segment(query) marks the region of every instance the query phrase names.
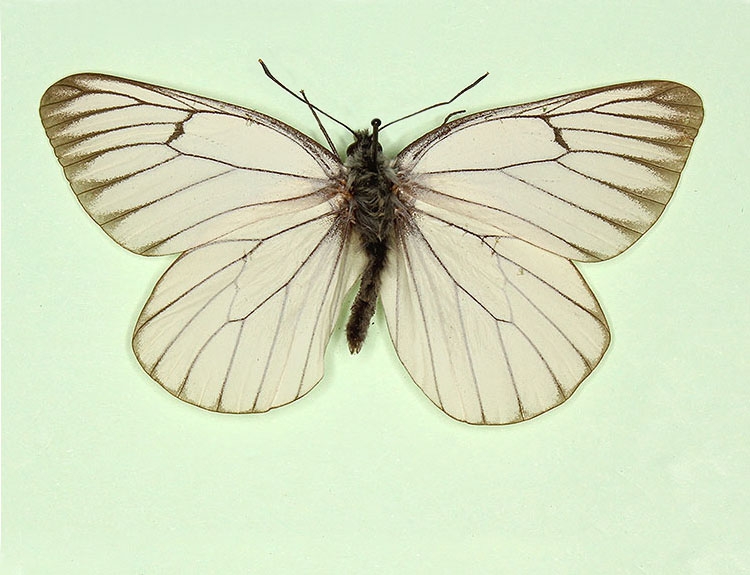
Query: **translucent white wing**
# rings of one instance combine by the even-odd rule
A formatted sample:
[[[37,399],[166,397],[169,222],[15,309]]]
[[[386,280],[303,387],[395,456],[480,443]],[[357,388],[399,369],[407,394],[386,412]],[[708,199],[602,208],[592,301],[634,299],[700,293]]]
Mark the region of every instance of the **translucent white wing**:
[[[353,250],[348,232],[341,219],[344,185],[340,160],[311,139],[275,119],[250,110],[169,89],[102,75],[82,74],[63,79],[49,88],[42,98],[39,115],[71,186],[85,209],[114,240],[135,253],[154,255],[184,252],[157,283],[137,323],[132,348],[145,371],[175,396],[210,410],[230,412],[264,411],[291,401],[308,392],[322,376],[324,352],[344,295],[362,271],[361,256]]]
[[[133,348],[143,368],[168,391],[181,399],[210,410],[235,413],[265,411],[290,402],[307,393],[322,377],[324,352],[346,293],[362,272],[363,257],[338,227],[337,213],[321,206],[296,214],[294,225],[278,233],[276,222],[255,223],[225,239],[191,250],[178,258],[156,285],[137,323],[133,340]]]
[[[448,123],[405,148],[393,163],[400,179],[399,196],[413,217],[403,226],[381,292],[389,329],[401,361],[430,399],[453,418],[472,423],[502,424],[528,419],[564,402],[599,362],[609,343],[609,329],[595,298],[570,260],[595,261],[612,257],[630,246],[657,220],[674,189],[702,119],[701,99],[685,85],[656,81],[621,85],[577,93],[526,105],[486,111]]]
[[[400,237],[392,262],[383,280],[381,295],[391,336],[399,356],[412,377],[434,403],[451,416],[464,422],[490,424],[509,423],[528,419],[564,401],[597,364],[609,343],[609,333],[602,311],[572,262],[512,236],[484,235],[423,213],[413,231]]]
[[[81,74],[62,79],[47,90],[41,100],[40,113],[45,130],[70,183],[84,209],[116,241],[131,251],[146,255],[176,253],[220,238],[241,226],[283,213],[292,213],[328,201],[331,195],[332,178],[340,177],[340,160],[313,140],[277,120],[250,110],[174,90],[103,75]]]
[[[459,225],[475,220],[573,260],[594,261],[613,257],[631,245],[657,220],[675,188],[704,114],[699,96],[686,86],[664,81],[646,81],[591,90],[524,105],[485,111],[450,122],[409,145],[396,157],[395,168],[407,178],[403,192],[413,199],[416,209],[444,215]]]

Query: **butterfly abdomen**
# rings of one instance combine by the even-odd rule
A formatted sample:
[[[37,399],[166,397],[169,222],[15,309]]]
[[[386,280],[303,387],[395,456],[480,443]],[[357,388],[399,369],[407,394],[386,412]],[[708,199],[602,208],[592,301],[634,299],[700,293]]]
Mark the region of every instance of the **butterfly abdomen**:
[[[355,141],[348,149],[346,165],[349,170],[347,185],[351,198],[351,211],[354,227],[358,233],[362,248],[367,258],[367,263],[360,280],[360,287],[351,309],[347,327],[347,339],[351,353],[357,353],[365,340],[368,328],[375,311],[381,282],[381,278],[392,242],[395,214],[394,176],[371,133],[357,133]],[[373,153],[373,146],[377,147]]]

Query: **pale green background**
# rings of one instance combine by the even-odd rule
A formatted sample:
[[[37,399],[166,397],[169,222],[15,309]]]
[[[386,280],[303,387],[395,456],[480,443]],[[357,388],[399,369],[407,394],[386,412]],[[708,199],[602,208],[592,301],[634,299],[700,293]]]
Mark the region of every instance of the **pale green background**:
[[[48,1],[3,3],[3,446],[3,572],[23,574],[324,573],[750,573],[749,460],[748,261],[750,2],[393,2],[129,2]],[[307,398],[266,415],[222,417],[173,400],[140,370],[129,348],[130,332],[143,301],[170,259],[143,259],[118,247],[84,214],[67,185],[37,120],[37,102],[47,86],[65,75],[86,70],[117,74],[222,99],[270,113],[319,138],[310,113],[261,76],[259,56],[294,88],[305,88],[314,102],[359,128],[376,115],[388,120],[448,96],[486,70],[492,75],[459,103],[473,111],[611,83],[653,78],[678,80],[696,89],[705,101],[706,119],[675,196],[661,221],[634,249],[610,262],[583,267],[613,327],[613,343],[602,364],[567,404],[527,424],[482,429],[455,422],[434,408],[406,374],[395,355],[380,312],[363,353],[350,358],[339,327],[328,350],[326,378]],[[391,152],[436,124],[443,112],[413,119],[385,132]],[[337,145],[345,146],[347,135],[334,128]]]

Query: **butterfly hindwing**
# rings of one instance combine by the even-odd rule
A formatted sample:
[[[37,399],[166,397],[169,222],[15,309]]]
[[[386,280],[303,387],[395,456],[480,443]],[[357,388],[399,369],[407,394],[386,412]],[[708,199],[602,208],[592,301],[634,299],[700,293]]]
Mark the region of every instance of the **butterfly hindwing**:
[[[563,402],[598,363],[609,344],[609,333],[602,311],[575,266],[569,260],[510,236],[484,235],[423,213],[412,231],[401,237],[384,280],[381,295],[391,336],[400,358],[415,381],[438,407],[456,419],[473,423],[508,423],[527,419]]]
[[[260,412],[288,403],[307,393],[322,378],[324,353],[344,298],[363,268],[361,252],[338,228],[338,212],[317,208],[298,214],[300,221],[290,228],[267,237],[262,237],[262,226],[250,225],[244,239],[221,240],[190,250],[178,258],[156,285],[136,325],[132,346],[140,363],[149,374],[175,396],[210,410],[235,413]]]

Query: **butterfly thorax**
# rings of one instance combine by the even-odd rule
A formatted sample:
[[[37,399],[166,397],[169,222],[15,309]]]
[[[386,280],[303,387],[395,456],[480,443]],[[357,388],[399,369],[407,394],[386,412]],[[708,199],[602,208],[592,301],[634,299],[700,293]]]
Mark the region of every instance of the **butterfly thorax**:
[[[373,154],[373,137],[369,132],[359,132],[354,143],[348,148],[345,165],[348,169],[347,180],[347,188],[351,198],[351,212],[357,229],[364,245],[375,243],[387,242],[393,228],[394,212],[394,199],[393,188],[395,176],[378,144],[376,153]]]
[[[355,133],[355,141],[348,147],[345,165],[348,170],[347,187],[350,197],[351,224],[358,236],[367,259],[367,264],[361,277],[359,291],[352,306],[347,328],[347,337],[350,350],[353,354],[359,351],[365,339],[371,318],[374,314],[383,271],[385,267],[394,229],[396,201],[394,191],[395,175],[388,163],[377,140],[377,122],[373,120],[373,133],[366,131]]]

